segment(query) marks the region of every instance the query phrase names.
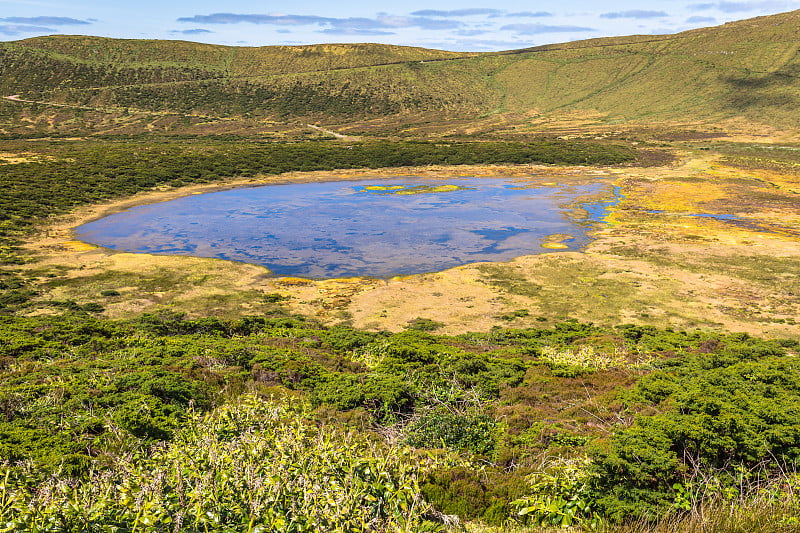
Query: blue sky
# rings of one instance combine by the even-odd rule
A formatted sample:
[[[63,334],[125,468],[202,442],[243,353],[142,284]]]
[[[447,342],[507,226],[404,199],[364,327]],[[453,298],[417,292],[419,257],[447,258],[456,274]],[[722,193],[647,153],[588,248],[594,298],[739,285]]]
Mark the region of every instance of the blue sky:
[[[643,5],[640,1],[614,0],[600,3],[583,0],[540,1],[532,0],[477,0],[470,2],[451,0],[409,0],[405,2],[374,0],[370,3],[325,0],[273,1],[208,0],[176,1],[139,0],[135,2],[108,0],[0,0],[0,40],[14,40],[48,34],[77,34],[124,38],[178,39],[217,44],[252,46],[306,44],[336,42],[375,42],[462,51],[487,51],[520,48],[535,45],[614,35],[670,33],[768,14],[800,9],[800,0],[711,1],[699,0],[653,0]]]

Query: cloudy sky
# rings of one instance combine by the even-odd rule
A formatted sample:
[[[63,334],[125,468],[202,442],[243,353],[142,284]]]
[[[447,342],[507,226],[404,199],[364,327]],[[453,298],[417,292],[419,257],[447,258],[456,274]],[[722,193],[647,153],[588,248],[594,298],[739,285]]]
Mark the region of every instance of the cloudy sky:
[[[48,34],[77,34],[124,38],[179,39],[218,44],[253,46],[306,44],[334,42],[374,42],[435,48],[459,51],[492,51],[605,36],[639,34],[665,34],[768,14],[800,9],[800,0],[711,1],[695,0],[652,0],[646,4],[631,0],[610,0],[603,2],[580,0],[543,1],[539,0],[411,0],[404,2],[377,0],[362,2],[321,0],[273,1],[215,0],[139,0],[134,2],[114,0],[0,0],[0,40],[14,40]]]

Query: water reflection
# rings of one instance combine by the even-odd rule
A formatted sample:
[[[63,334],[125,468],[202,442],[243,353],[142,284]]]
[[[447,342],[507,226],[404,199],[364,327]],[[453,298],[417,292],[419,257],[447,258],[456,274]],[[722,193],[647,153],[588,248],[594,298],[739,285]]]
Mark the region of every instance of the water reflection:
[[[587,245],[589,224],[570,218],[568,204],[580,198],[611,190],[607,183],[582,183],[564,187],[525,184],[514,178],[457,178],[442,180],[407,177],[384,180],[291,184],[238,189],[185,197],[172,201],[134,208],[81,226],[75,231],[81,240],[123,251],[212,257],[264,265],[278,275],[312,277],[376,276],[381,277],[436,271],[471,262],[507,260],[518,256],[547,252],[541,245],[549,234],[564,234],[573,237],[567,242],[571,250]],[[608,202],[595,201],[582,205],[592,221],[603,219]]]

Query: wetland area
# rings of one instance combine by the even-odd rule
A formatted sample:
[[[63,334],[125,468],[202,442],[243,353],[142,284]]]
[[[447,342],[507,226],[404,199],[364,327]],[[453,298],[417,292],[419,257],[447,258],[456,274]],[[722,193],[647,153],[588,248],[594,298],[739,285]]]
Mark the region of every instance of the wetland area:
[[[719,154],[687,151],[677,152],[674,163],[655,167],[557,167],[538,165],[441,166],[286,173],[279,176],[233,180],[229,182],[150,191],[123,200],[81,209],[51,227],[29,245],[42,259],[30,267],[30,274],[41,279],[41,299],[92,302],[104,292],[117,295],[101,297],[106,317],[128,317],[144,311],[168,307],[195,316],[234,317],[249,313],[269,312],[277,297],[284,308],[334,324],[344,321],[362,328],[396,331],[417,318],[428,318],[444,324],[440,331],[450,334],[502,326],[525,327],[569,317],[605,324],[625,322],[689,328],[699,327],[797,338],[796,316],[800,316],[800,250],[794,228],[798,227],[797,178],[793,173],[742,169],[727,164]],[[349,191],[348,196],[400,203],[431,202],[436,196],[456,198],[473,191],[459,189],[427,194],[386,194],[392,190],[357,191],[358,183],[389,188],[398,176],[409,176],[451,186],[467,175],[486,183],[498,183],[498,177],[539,190],[572,190],[572,200],[562,197],[560,220],[569,219],[583,231],[552,229],[535,238],[534,251],[555,250],[559,253],[513,253],[507,258],[469,263],[434,271],[383,278],[354,275],[315,279],[311,276],[277,274],[260,265],[200,257],[121,252],[75,240],[74,228],[139,206],[168,205],[170,200],[200,198],[207,192],[228,191],[232,194],[249,194],[259,186],[312,184]],[[603,222],[586,224],[603,213]]]

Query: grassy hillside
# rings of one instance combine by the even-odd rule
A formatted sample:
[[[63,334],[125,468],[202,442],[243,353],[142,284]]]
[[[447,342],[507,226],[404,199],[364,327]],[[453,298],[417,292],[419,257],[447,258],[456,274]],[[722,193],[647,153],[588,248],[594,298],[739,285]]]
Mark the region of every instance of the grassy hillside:
[[[115,114],[121,109],[150,112],[200,113],[221,118],[257,117],[282,120],[302,117],[332,124],[380,118],[395,125],[417,121],[474,121],[493,115],[503,116],[503,122],[528,129],[566,117],[588,123],[611,124],[630,122],[714,122],[743,119],[775,127],[793,129],[798,122],[798,46],[795,30],[800,20],[798,11],[665,36],[637,36],[587,40],[491,54],[467,54],[376,44],[354,44],[248,48],[210,45],[178,41],[119,40],[76,36],[49,36],[0,45],[0,91],[32,100],[84,106]]]
[[[23,40],[16,43],[21,47],[53,53],[89,63],[135,66],[177,65],[221,70],[230,76],[246,76],[270,74],[279,74],[347,68],[379,64],[454,58],[475,55],[411,47],[376,44],[327,44],[299,46],[234,47],[179,41],[112,39],[82,36],[49,36]]]
[[[446,59],[468,55],[420,48],[373,44],[250,47],[232,47],[177,41],[111,39],[85,36],[50,36],[0,44],[2,87],[8,91],[37,91],[70,88],[101,87],[111,85],[134,85],[220,78],[253,77],[346,69],[374,65]]]
[[[434,82],[424,82],[425,91],[416,91],[403,73],[381,70],[362,72],[363,67],[447,59],[466,55],[418,48],[370,44],[248,48],[207,45],[178,41],[144,41],[75,36],[51,36],[0,45],[0,90],[4,95],[21,94],[28,99],[96,107],[112,113],[122,108],[185,113],[201,112],[235,116],[250,113],[274,116],[322,114],[342,115],[396,113],[415,107],[452,106],[451,102],[459,103],[456,84],[465,82],[467,91],[474,85],[462,75],[442,89],[445,99],[433,95]],[[363,82],[351,88],[349,78],[330,74],[339,70],[351,70],[350,78],[357,75]],[[376,79],[387,79],[388,83],[375,85]]]
[[[498,96],[486,76],[476,76],[473,63],[457,71],[439,65],[422,69],[416,62],[329,71],[322,75],[316,72],[242,78],[230,77],[186,82],[143,84],[63,91],[56,94],[43,93],[40,97],[47,99],[53,97],[87,106],[119,106],[159,111],[196,112],[225,116],[251,114],[273,118],[304,117],[316,116],[324,121],[336,118],[394,115],[411,112],[454,113],[465,116],[476,116],[491,106]]]
[[[599,40],[555,46],[520,54],[496,77],[508,91],[508,109],[535,109],[546,115],[570,110],[593,110],[617,120],[709,119],[742,116],[781,126],[797,124],[796,107],[799,88],[797,81],[798,64],[796,32],[800,11],[734,23],[715,28],[690,31],[678,35],[643,38]]]

